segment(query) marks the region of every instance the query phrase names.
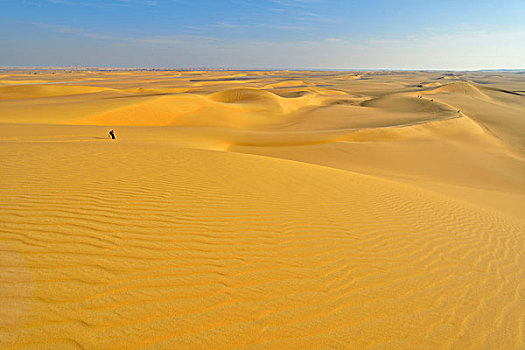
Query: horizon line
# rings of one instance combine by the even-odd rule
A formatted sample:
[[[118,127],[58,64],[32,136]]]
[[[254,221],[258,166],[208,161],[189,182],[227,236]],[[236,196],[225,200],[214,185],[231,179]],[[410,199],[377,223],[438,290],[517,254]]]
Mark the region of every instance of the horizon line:
[[[100,66],[78,65],[61,66],[41,65],[28,66],[10,65],[0,65],[0,70],[28,70],[32,69],[39,70],[71,70],[75,71],[86,70],[125,70],[148,71],[427,71],[425,72],[440,71],[471,72],[488,71],[506,71],[510,72],[521,71],[525,71],[525,67],[519,68],[473,68],[469,69],[451,68],[361,68],[267,68],[233,67],[165,67],[143,66]]]

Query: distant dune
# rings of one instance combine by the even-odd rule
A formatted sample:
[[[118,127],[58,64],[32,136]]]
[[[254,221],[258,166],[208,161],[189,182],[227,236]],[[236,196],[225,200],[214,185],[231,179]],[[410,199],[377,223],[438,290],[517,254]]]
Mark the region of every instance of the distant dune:
[[[513,72],[490,73],[400,72],[152,72],[88,72],[4,71],[0,76],[0,265],[0,343],[3,348],[66,349],[188,349],[265,348],[416,349],[524,349],[525,312],[525,83],[524,76]],[[107,139],[109,129],[115,130],[116,140]]]
[[[40,98],[59,96],[63,96],[85,94],[89,94],[104,91],[105,89],[96,87],[82,86],[59,85],[41,84],[36,83],[34,84],[31,83],[27,84],[23,84],[0,86],[0,99],[17,99]]]

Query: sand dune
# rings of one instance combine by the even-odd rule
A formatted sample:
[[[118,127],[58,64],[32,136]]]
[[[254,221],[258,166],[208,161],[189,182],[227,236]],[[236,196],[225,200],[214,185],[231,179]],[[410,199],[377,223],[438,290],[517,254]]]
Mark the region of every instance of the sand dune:
[[[182,93],[190,91],[190,88],[168,88],[158,89],[138,88],[129,88],[125,89],[122,89],[123,92],[128,93],[136,94],[157,95],[169,94],[178,93]]]
[[[434,93],[446,93],[458,95],[465,95],[469,97],[487,100],[491,100],[491,98],[485,94],[477,87],[475,85],[463,82],[459,82],[457,83],[453,83],[442,86],[432,91]]]
[[[40,84],[47,83],[50,81],[44,80],[0,80],[0,84],[3,85],[7,85],[26,84]]]
[[[237,88],[239,89],[234,89],[218,92],[210,96],[210,100],[211,99],[218,102],[227,103],[252,103],[261,105],[268,104],[273,105],[278,103],[279,98],[275,94],[263,90],[246,88]]]
[[[439,114],[439,115],[455,113],[456,111],[448,106],[433,100],[418,98],[415,96],[409,96],[397,94],[398,95],[392,95],[380,97],[365,101],[360,105],[367,107],[373,107],[383,109],[392,112],[412,113],[416,114],[423,113]]]
[[[228,90],[216,93],[210,96],[212,100],[228,104],[234,103],[237,104],[242,104],[266,110],[283,113],[289,113],[295,110],[305,107],[320,104],[319,97],[313,94],[308,94],[295,98],[284,98],[267,91],[256,89],[241,88],[243,89],[236,89]]]
[[[421,86],[429,88],[430,87],[437,87],[442,86],[442,84],[438,82],[424,82],[417,85],[420,86],[421,84]]]
[[[58,96],[76,95],[81,94],[86,94],[104,91],[105,89],[96,87],[82,86],[36,85],[32,84],[30,85],[22,85],[0,86],[0,99],[17,99],[38,98]]]
[[[475,71],[451,75],[441,72],[362,72],[359,79],[348,72],[5,72],[0,79],[18,81],[0,88],[0,266],[0,343],[2,348],[75,349],[335,348],[346,349],[524,349],[525,293],[525,172],[523,75],[513,73],[489,74]],[[70,80],[71,84],[30,84],[36,75],[46,81]],[[116,131],[117,140],[106,139],[109,127]],[[211,83],[194,85],[193,78]],[[242,88],[232,78],[244,78]]]
[[[525,119],[522,118],[525,102],[522,96],[507,93],[505,89],[480,86],[475,86],[474,84],[456,83],[432,90],[426,93],[440,100],[454,106],[468,114],[472,118],[479,122],[484,128],[495,136],[501,139],[510,147],[521,155],[525,149]]]
[[[23,145],[27,157],[9,158],[11,146],[3,147],[3,158],[12,170],[4,174],[3,196],[2,225],[5,249],[24,252],[24,260],[9,259],[3,273],[9,282],[20,269],[30,269],[33,274],[17,278],[3,290],[16,306],[18,283],[32,283],[34,290],[30,311],[16,317],[28,326],[2,335],[7,344],[56,347],[78,343],[85,347],[105,347],[154,346],[158,347],[323,346],[342,346],[351,340],[354,348],[371,345],[413,347],[422,342],[465,348],[473,346],[520,348],[520,338],[507,337],[504,329],[518,329],[522,320],[519,292],[525,278],[520,260],[522,223],[405,186],[358,174],[265,158],[212,152],[140,147],[125,142],[114,145],[109,154],[105,144],[71,142],[68,148],[55,144]],[[478,337],[486,331],[484,317],[491,318],[492,336]],[[20,167],[40,173],[39,179],[19,174]],[[54,168],[45,167],[51,154],[56,159]],[[410,326],[392,328],[401,318]],[[377,329],[390,330],[377,335]]]
[[[263,87],[266,89],[282,88],[299,87],[304,87],[308,86],[313,85],[313,84],[298,80],[291,80],[287,81],[283,81],[278,83],[276,83],[269,84]]]
[[[249,83],[254,81],[246,80],[225,80],[223,81],[203,81],[194,83],[193,86],[198,87],[208,86],[223,85],[240,84],[244,84]]]
[[[284,98],[267,91],[253,88],[237,88],[218,92],[207,96],[188,94],[172,96],[162,96],[149,100],[141,101],[85,119],[71,121],[75,123],[93,125],[147,126],[183,125],[188,126],[211,126],[237,128],[261,127],[279,124],[286,122],[286,116],[302,108],[310,107],[320,103],[320,98],[316,95],[310,94],[295,98]]]

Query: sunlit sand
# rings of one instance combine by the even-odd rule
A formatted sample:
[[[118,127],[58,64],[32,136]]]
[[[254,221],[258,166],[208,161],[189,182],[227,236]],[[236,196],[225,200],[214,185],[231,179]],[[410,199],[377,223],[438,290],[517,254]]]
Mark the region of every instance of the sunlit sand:
[[[169,349],[275,349],[524,349],[525,337],[525,74],[506,72],[301,72],[81,71],[0,71],[0,343],[4,348]],[[116,141],[107,137],[109,129],[115,130]]]

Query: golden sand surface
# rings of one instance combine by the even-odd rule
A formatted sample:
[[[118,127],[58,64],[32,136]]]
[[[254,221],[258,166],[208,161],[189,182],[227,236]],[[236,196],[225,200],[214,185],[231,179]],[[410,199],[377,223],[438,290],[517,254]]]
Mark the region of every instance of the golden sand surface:
[[[525,346],[525,74],[516,72],[452,72],[220,71],[17,71],[0,71],[0,347],[4,349],[521,349]],[[107,139],[109,129],[115,130],[117,140]]]

